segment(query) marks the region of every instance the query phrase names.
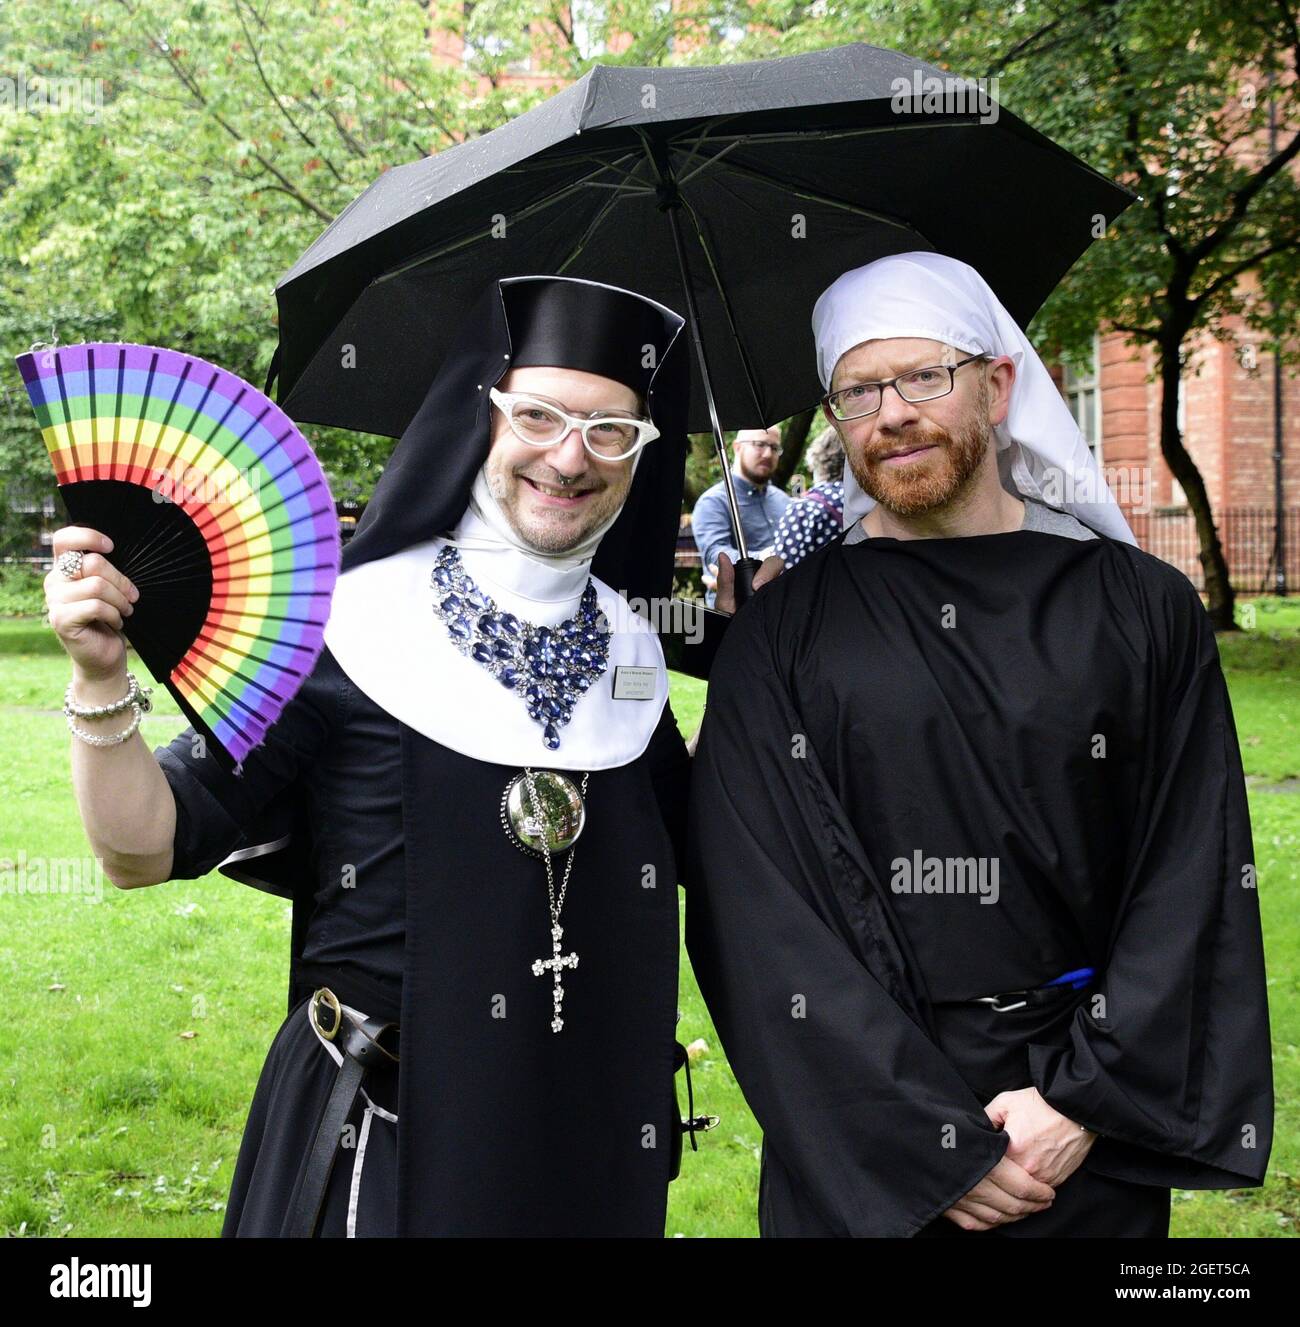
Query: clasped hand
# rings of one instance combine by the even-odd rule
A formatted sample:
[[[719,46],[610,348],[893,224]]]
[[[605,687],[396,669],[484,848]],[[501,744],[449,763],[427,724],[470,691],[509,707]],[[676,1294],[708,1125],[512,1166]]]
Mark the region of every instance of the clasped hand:
[[[984,1108],[990,1120],[1011,1138],[1006,1153],[994,1168],[944,1215],[964,1230],[985,1231],[1050,1208],[1057,1188],[1083,1163],[1097,1135],[1054,1110],[1033,1087],[999,1094]]]

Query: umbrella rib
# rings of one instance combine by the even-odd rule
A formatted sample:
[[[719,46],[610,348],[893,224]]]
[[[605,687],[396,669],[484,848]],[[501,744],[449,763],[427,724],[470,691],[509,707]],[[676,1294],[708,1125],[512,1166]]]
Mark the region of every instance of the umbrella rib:
[[[637,158],[637,154],[630,152],[611,160],[605,160],[586,151],[569,154],[554,152],[544,156],[522,161],[502,169],[499,174],[525,174],[533,170],[552,169],[560,162],[566,163],[586,161],[599,166],[601,170],[622,170],[625,162]]]
[[[603,188],[617,192],[631,195],[636,194],[643,195],[656,193],[653,188],[645,186],[638,186],[621,183],[594,181],[587,181],[581,186],[587,188]]]
[[[762,144],[805,141],[811,139],[819,142],[881,134],[891,135],[908,130],[928,130],[945,127],[971,127],[980,123],[978,117],[959,117],[927,116],[924,120],[877,126],[863,126],[838,130],[801,130],[744,132],[735,135],[717,136],[708,135],[713,142],[753,143]]]
[[[692,221],[698,242],[707,262],[712,279],[724,311],[745,375],[751,399],[759,413],[763,417],[763,406],[752,365],[738,330],[733,310],[710,248],[705,238],[698,215],[690,201],[679,192],[679,196]]]
[[[398,265],[388,269],[375,278],[372,284],[376,285],[402,275],[414,268],[443,257],[477,242],[492,232],[490,226],[435,249],[424,250]],[[592,183],[591,179],[583,179],[572,183],[556,193],[548,195],[513,215],[512,220],[521,220],[554,205]]]
[[[612,209],[620,200],[621,194],[614,193],[595,215],[583,234],[569,254],[559,265],[557,275],[563,274],[571,263],[575,261],[583,250],[588,240],[594,232],[603,222],[605,218]]]
[[[685,161],[682,164],[682,169],[687,170],[699,153],[702,146],[706,139],[710,137],[711,131],[721,125],[729,123],[736,116],[726,116],[714,120],[705,124],[695,137]],[[670,149],[681,150],[681,145],[690,140],[688,135],[682,135],[677,138],[669,138],[668,145]]]
[[[637,154],[629,153],[620,158],[603,164],[605,169],[615,171],[623,178],[618,182],[610,182],[600,181],[589,177],[582,182],[584,187],[595,188],[605,188],[639,194],[654,193],[654,187],[638,178],[638,169],[641,159]],[[636,158],[637,166],[630,170],[623,169],[623,163]],[[593,162],[601,161],[596,157],[584,158]]]
[[[692,139],[686,135],[668,139],[668,147],[680,151],[688,141],[692,144],[681,169],[687,173],[676,175],[679,184],[685,183],[718,161],[734,148],[752,143],[761,144],[803,141],[809,137],[819,141],[879,133],[894,133],[902,129],[935,128],[936,120],[899,125],[864,127],[823,133],[815,130],[762,133],[741,133],[729,138],[715,135],[713,131],[721,124],[725,124],[738,117],[728,116],[708,124]],[[723,148],[694,170],[689,169],[706,141],[726,144]],[[939,124],[969,124],[967,119],[938,120]]]
[[[786,181],[780,180],[754,168],[731,161],[728,165],[729,170],[748,176],[800,198],[834,207],[901,229],[930,243],[929,239],[912,225],[898,218],[877,212],[848,201],[817,192],[809,188],[795,186]]]
[[[706,137],[712,142],[723,142],[727,145],[684,178],[694,178],[733,148],[751,143],[760,144],[816,138],[820,141],[876,133],[896,133],[903,129],[936,127],[933,116],[928,123],[905,124],[831,132],[805,131],[777,134],[743,134],[722,140],[710,137],[707,131],[697,137],[686,162],[692,161]],[[581,188],[604,187],[632,194],[654,193],[653,188],[596,181],[594,177],[608,171],[619,171],[627,181],[635,178],[633,172],[622,171],[622,163],[636,158],[636,153],[627,153],[613,162],[602,162],[598,157],[583,157],[598,166],[591,175],[515,214],[515,219],[526,218],[561,201]],[[728,168],[811,201],[822,203],[905,230],[924,239],[920,232],[903,222],[852,203],[808,190],[796,188],[752,168],[730,160]],[[480,240],[490,232],[490,227],[437,249],[426,251],[375,277],[376,285],[426,263],[445,256]],[[522,173],[529,167],[522,163],[502,173]],[[974,121],[954,119],[940,123],[968,124]]]
[[[735,147],[740,145],[741,140],[734,140],[720,151],[703,161],[693,169],[676,176],[679,187],[687,183],[692,179],[715,164],[724,157]],[[689,166],[696,155],[696,149],[693,148],[684,165]]]
[[[776,133],[749,133],[736,135],[729,138],[715,136],[710,132],[714,126],[706,126],[694,139],[682,167],[683,172],[676,175],[679,186],[684,184],[718,162],[736,147],[751,144],[765,144],[803,141],[808,138],[815,138],[820,141],[879,133],[895,133],[902,129],[927,128],[937,127],[934,119],[927,122],[891,126],[869,127],[823,133],[813,130]],[[689,169],[706,141],[713,143],[725,143],[722,149],[693,169]],[[968,120],[951,119],[937,123],[947,125],[964,125],[972,123]],[[683,144],[691,140],[683,138],[670,141],[670,146],[680,151]]]

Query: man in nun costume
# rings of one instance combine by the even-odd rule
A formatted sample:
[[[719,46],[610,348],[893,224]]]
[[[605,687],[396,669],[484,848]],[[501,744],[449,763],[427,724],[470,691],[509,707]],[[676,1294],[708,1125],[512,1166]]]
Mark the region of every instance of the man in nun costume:
[[[1210,621],[1186,576],[1140,551],[1059,394],[1030,344],[974,268],[943,255],[915,251],[846,272],[821,295],[812,318],[825,412],[846,446],[846,532],[760,593],[732,622],[715,663],[692,783],[686,931],[689,954],[734,1072],[765,1134],[758,1217],[764,1235],[946,1236],[1167,1235],[1171,1189],[1256,1187],[1265,1174],[1272,1129],[1270,1043],[1254,863],[1239,748]]]
[[[574,278],[515,277],[490,283],[397,446],[345,554],[318,665],[237,778],[194,754],[190,731],[157,752],[178,808],[172,878],[197,878],[223,861],[238,878],[281,884],[294,898],[290,1012],[271,1046],[243,1136],[223,1233],[230,1235],[660,1236],[683,1128],[675,1105],[678,839],[684,822],[687,756],[670,707],[659,639],[621,597],[669,595],[686,449],[687,351],[678,314],[630,291]],[[291,845],[265,841],[270,807],[293,807]]]

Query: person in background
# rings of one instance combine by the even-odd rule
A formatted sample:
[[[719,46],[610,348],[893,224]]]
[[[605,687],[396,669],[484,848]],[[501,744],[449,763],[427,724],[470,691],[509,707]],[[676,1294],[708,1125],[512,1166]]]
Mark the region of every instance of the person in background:
[[[844,451],[835,428],[827,426],[808,446],[806,456],[814,483],[798,500],[792,501],[778,522],[774,551],[788,569],[842,533],[844,493],[843,481]]]
[[[782,450],[779,429],[772,428],[764,430],[741,430],[735,438],[732,473],[737,504],[749,554],[761,561],[773,552],[778,524],[791,500],[785,492],[770,482]],[[735,545],[724,482],[720,480],[700,495],[692,515],[692,527],[701,558],[707,606],[715,607],[718,555],[724,552],[733,564],[741,555]]]

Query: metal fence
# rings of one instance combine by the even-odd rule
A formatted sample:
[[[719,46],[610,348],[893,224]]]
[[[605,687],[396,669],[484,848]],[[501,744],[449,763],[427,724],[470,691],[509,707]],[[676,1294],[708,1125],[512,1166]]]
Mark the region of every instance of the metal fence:
[[[1218,510],[1214,516],[1226,554],[1233,588],[1244,594],[1273,593],[1275,586],[1273,559],[1275,515],[1272,507],[1243,507]],[[1128,515],[1140,547],[1183,571],[1200,591],[1205,589],[1194,520],[1190,511],[1182,509]],[[1300,594],[1300,506],[1284,510],[1284,536],[1288,590]],[[689,527],[679,530],[675,560],[678,570],[698,569],[701,560]],[[340,506],[340,534],[346,543],[364,506],[343,501]],[[2,558],[6,562],[24,562],[42,570],[50,564],[49,549],[39,549],[34,543],[25,556]],[[15,504],[17,510],[30,510]]]
[[[1214,513],[1234,589],[1247,594],[1274,592],[1275,513],[1273,507],[1227,508]],[[1189,510],[1130,514],[1129,521],[1142,549],[1182,570],[1199,590],[1204,591],[1204,577],[1194,519]],[[1292,592],[1300,591],[1300,506],[1284,510],[1284,540],[1288,589]]]
[[[1273,562],[1275,516],[1272,507],[1228,508],[1214,514],[1228,561],[1233,588],[1244,594],[1273,593],[1275,586]],[[1141,548],[1182,570],[1199,590],[1204,591],[1204,577],[1194,519],[1190,511],[1183,509],[1129,515],[1130,522]],[[1300,594],[1300,507],[1285,510],[1284,536],[1288,590]],[[679,533],[675,564],[679,570],[700,567],[700,557],[688,528]]]

